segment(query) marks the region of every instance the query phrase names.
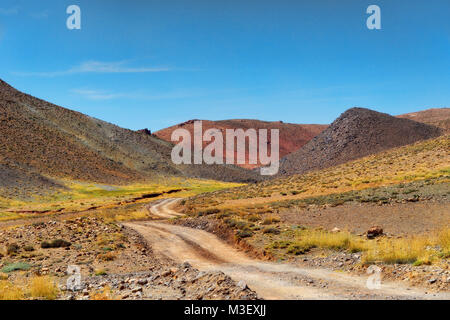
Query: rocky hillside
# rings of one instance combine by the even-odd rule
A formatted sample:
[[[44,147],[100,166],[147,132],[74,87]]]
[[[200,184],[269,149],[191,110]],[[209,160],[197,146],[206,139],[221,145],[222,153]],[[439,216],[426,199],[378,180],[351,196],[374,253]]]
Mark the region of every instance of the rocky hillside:
[[[450,133],[450,108],[434,108],[421,111],[409,113],[397,116],[397,117],[402,118],[408,119],[432,125],[439,127],[443,129],[448,133]]]
[[[256,181],[260,177],[255,173],[234,166],[205,166],[185,165],[177,166],[172,163],[170,156],[172,144],[144,132],[139,133],[57,106],[18,91],[0,79],[0,167],[0,185],[3,195],[9,192],[18,195],[32,189],[36,191],[59,186],[58,179],[66,179],[113,184],[122,184],[151,179],[157,176],[183,176],[231,181]]]
[[[300,149],[283,158],[280,164],[280,174],[286,175],[304,173],[308,171],[321,169],[341,164],[345,162],[383,151],[388,149],[413,143],[417,141],[439,136],[442,132],[439,128],[407,119],[399,118],[367,109],[361,108],[351,108],[345,112],[326,129]]]
[[[216,121],[202,120],[203,132],[209,129],[214,128],[221,130],[223,134],[225,143],[225,129],[241,129],[245,130],[250,129],[269,129],[279,129],[280,157],[283,157],[305,145],[310,140],[324,130],[329,125],[305,124],[298,124],[284,123],[280,121],[271,122],[247,119],[236,119],[234,120],[226,120]],[[193,136],[194,128],[194,120],[190,120],[183,123],[155,132],[156,136],[166,141],[171,141],[171,135],[174,130],[181,128],[188,130]],[[248,149],[247,147],[246,154],[246,164],[240,165],[242,167],[252,169],[259,166],[258,164],[248,164]],[[204,147],[209,143],[204,141],[203,145]],[[225,160],[226,150],[224,150],[224,158]],[[235,154],[236,159],[236,150],[232,150]],[[270,141],[270,136],[268,140]]]

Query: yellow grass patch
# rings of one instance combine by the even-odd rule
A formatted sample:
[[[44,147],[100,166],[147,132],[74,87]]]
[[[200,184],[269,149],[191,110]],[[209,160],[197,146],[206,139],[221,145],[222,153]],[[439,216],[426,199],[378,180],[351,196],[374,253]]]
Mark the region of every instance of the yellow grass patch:
[[[0,300],[23,300],[25,297],[23,290],[21,288],[6,280],[0,280]]]
[[[38,299],[54,300],[57,296],[59,291],[54,280],[48,276],[37,276],[32,278],[29,287],[31,297]]]
[[[277,249],[286,249],[286,253],[297,254],[303,254],[313,248],[337,250],[346,250],[350,252],[362,252],[362,262],[367,263],[386,263],[391,264],[414,263],[418,265],[423,264],[431,264],[441,258],[447,259],[450,255],[450,228],[447,228],[437,233],[421,236],[409,237],[397,239],[382,237],[372,240],[356,236],[344,231],[334,233],[317,229],[309,229],[296,231],[287,238],[285,236],[279,241],[273,241],[268,248]]]
[[[144,184],[136,184],[124,186],[104,185],[92,183],[84,183],[69,181],[61,181],[68,189],[67,191],[59,192],[49,196],[37,198],[27,202],[8,200],[0,198],[0,221],[12,220],[24,218],[32,218],[37,215],[41,217],[44,216],[58,215],[67,212],[83,212],[90,209],[103,210],[105,213],[104,217],[107,217],[109,209],[114,209],[123,207],[131,203],[144,204],[161,198],[176,197],[185,197],[192,196],[197,194],[241,186],[244,184],[220,182],[212,180],[189,179],[179,178],[166,178]],[[116,214],[112,221],[135,220],[147,218],[145,210],[136,209],[131,212],[125,209],[123,213]],[[182,190],[174,193],[166,193],[175,190]],[[151,194],[155,197],[145,197]]]
[[[429,261],[430,257],[433,252],[432,250],[427,250],[427,247],[431,245],[431,239],[424,237],[416,237],[418,238],[396,239],[381,239],[377,241],[368,242],[366,245],[366,251],[363,256],[363,262],[370,263],[380,262],[389,263],[412,263],[419,260],[419,259]]]
[[[326,231],[320,230],[306,229],[308,230],[302,230],[297,233],[294,244],[298,246],[307,250],[311,248],[318,248],[340,250],[349,250],[355,252],[364,250],[364,242],[358,237],[352,235],[348,232],[343,232],[331,233]]]

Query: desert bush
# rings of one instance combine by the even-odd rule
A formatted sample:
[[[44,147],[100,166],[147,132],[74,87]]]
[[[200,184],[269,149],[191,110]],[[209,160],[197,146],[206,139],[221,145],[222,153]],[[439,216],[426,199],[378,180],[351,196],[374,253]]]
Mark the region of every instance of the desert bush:
[[[266,234],[273,234],[277,235],[281,233],[279,229],[275,228],[265,228],[264,230],[263,228],[263,233]]]
[[[277,216],[273,215],[269,215],[265,218],[264,219],[262,223],[263,225],[267,225],[275,223],[280,222],[280,218]]]
[[[34,251],[34,247],[30,245],[28,245],[24,247],[24,250],[28,252],[30,252]]]
[[[251,214],[253,215],[249,215],[247,218],[248,221],[253,222],[259,221],[261,218],[256,214]]]
[[[234,228],[236,226],[237,222],[237,220],[230,218],[225,219],[224,221],[229,227]]]
[[[36,299],[41,299],[52,300],[56,299],[57,295],[58,295],[59,291],[53,279],[47,276],[37,276],[32,278],[29,286],[31,296]]]
[[[71,245],[71,243],[67,241],[60,239],[56,239],[50,242],[44,241],[41,244],[41,248],[53,248],[70,247]]]
[[[240,230],[236,233],[236,237],[239,238],[247,238],[253,236],[253,232],[249,230]]]
[[[291,244],[287,249],[287,253],[297,255],[303,254],[309,251],[309,250],[313,247],[308,245],[295,243],[296,244]]]
[[[111,261],[115,260],[117,256],[116,253],[112,252],[106,252],[106,253],[98,255],[98,259],[102,261]]]
[[[198,216],[203,216],[208,215],[215,214],[220,212],[220,210],[216,208],[211,208],[198,212]]]
[[[229,218],[225,220],[225,222],[229,227],[238,229],[243,230],[247,230],[254,226],[254,224],[246,222],[247,221],[238,220]]]
[[[19,245],[15,243],[14,243],[7,245],[7,254],[9,255],[13,255],[17,253],[20,249]]]
[[[30,269],[31,267],[31,265],[27,263],[23,262],[14,262],[16,263],[11,263],[4,266],[1,270],[4,273],[9,273],[15,271],[26,271]]]
[[[96,269],[95,272],[94,272],[96,276],[102,276],[107,275],[107,273],[105,269]]]
[[[222,212],[216,215],[218,216],[215,216],[219,219],[223,219],[231,216],[234,214],[232,212],[228,212],[228,211],[226,212]]]
[[[278,249],[284,249],[289,247],[292,243],[292,241],[276,241],[269,245],[269,248]]]

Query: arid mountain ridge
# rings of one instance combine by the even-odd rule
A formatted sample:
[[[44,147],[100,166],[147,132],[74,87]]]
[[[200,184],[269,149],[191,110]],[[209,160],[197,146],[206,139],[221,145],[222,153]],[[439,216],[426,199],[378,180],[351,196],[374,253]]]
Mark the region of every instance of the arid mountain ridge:
[[[283,158],[280,163],[280,175],[300,174],[313,170],[317,170],[335,166],[353,160],[394,148],[410,144],[419,141],[437,137],[442,134],[443,130],[434,126],[407,119],[395,117],[390,115],[363,108],[351,108],[343,113],[326,129],[300,149]]]
[[[193,131],[193,120],[157,132],[153,134],[146,130],[132,131],[47,102],[23,93],[0,80],[0,189],[4,197],[20,197],[40,194],[46,191],[64,188],[64,180],[110,184],[127,184],[168,177],[181,177],[204,178],[224,181],[257,182],[263,178],[255,171],[228,165],[176,165],[172,163],[170,155],[173,145],[170,141],[171,131],[180,127]],[[402,118],[414,117],[422,122],[445,124],[448,119],[448,108],[403,115],[398,118],[366,109],[352,108],[346,112],[331,125],[311,125],[241,119],[217,121],[203,121],[203,129],[217,128],[221,130],[237,128],[280,129],[280,154],[284,157],[281,162],[281,174],[300,173],[337,164],[391,148],[438,136],[443,132],[433,126]],[[243,166],[249,169],[255,166]]]
[[[194,177],[228,181],[252,182],[260,179],[259,174],[234,166],[214,166],[174,165],[171,160],[172,144],[151,135],[121,128],[117,126],[47,102],[23,93],[0,80],[0,165],[2,169],[0,173],[2,196],[10,195],[19,197],[23,194],[39,194],[41,190],[61,187],[58,179],[65,179],[110,184],[126,184],[168,176]]]
[[[245,130],[252,129],[268,129],[269,133],[268,141],[270,142],[270,129],[278,129],[280,134],[280,158],[285,156],[294,151],[300,148],[325,129],[328,125],[312,124],[298,124],[284,123],[280,121],[271,122],[249,119],[235,119],[231,120],[214,121],[206,120],[202,120],[202,128],[204,132],[209,129],[217,129],[221,131],[224,137],[225,144],[225,131],[228,129],[241,129]],[[194,120],[190,120],[183,123],[160,130],[154,133],[154,135],[166,141],[171,141],[171,135],[174,130],[181,128],[188,130],[193,137],[194,129]],[[246,164],[239,166],[249,169],[253,169],[260,165],[248,164],[248,149],[247,147],[246,154]],[[210,142],[203,142],[204,148]],[[224,147],[224,160],[227,151]],[[232,151],[235,155],[236,160],[236,149]]]
[[[329,136],[325,138],[327,142],[319,148],[314,147],[304,152],[309,154],[313,151],[316,164],[301,164],[302,169],[298,170],[294,169],[297,164],[289,164],[295,162],[294,158],[306,157],[300,150],[314,138],[326,130],[330,125],[312,124],[298,124],[284,123],[280,121],[270,122],[248,119],[240,119],[213,121],[209,120],[202,120],[203,132],[211,128],[220,129],[224,137],[226,129],[279,129],[280,137],[280,156],[285,167],[281,170],[285,173],[301,173],[313,169],[321,168],[322,154],[318,150],[328,149],[327,143],[335,143],[334,155],[328,154],[329,159],[322,165],[328,166],[335,164],[330,159],[335,159],[336,163],[340,163],[348,158],[352,160],[363,156],[417,141],[434,137],[450,129],[450,108],[431,109],[397,116],[392,116],[367,109],[359,108],[353,108],[343,113],[348,120],[335,122],[332,131],[338,132],[333,137]],[[179,128],[187,129],[193,136],[195,119],[157,131],[154,135],[169,142],[173,131]],[[341,128],[346,132],[360,140],[361,146],[356,146],[352,149],[345,148],[352,137],[341,133],[339,126],[351,126],[351,128]],[[248,154],[246,154],[246,164],[240,165],[245,168],[252,169],[260,165],[248,164]],[[339,161],[340,153],[346,154]],[[441,133],[433,127],[442,128]],[[415,120],[412,122],[404,121],[404,119]],[[400,135],[390,139],[390,135]],[[203,141],[203,147],[209,143]],[[367,127],[363,122],[368,120]],[[331,131],[327,131],[325,135],[329,135]],[[430,126],[418,124],[419,122]],[[226,150],[224,148],[224,159]],[[293,153],[297,155],[288,156]],[[350,124],[353,120],[356,123]]]

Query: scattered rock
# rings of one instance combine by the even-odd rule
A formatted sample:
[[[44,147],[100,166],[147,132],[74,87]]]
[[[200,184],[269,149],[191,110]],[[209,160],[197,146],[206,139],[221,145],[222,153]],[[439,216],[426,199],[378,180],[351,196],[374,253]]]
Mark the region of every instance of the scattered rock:
[[[248,288],[247,284],[243,281],[242,280],[238,282],[237,285],[240,289],[245,290]]]
[[[379,236],[383,234],[383,229],[379,226],[372,226],[367,232],[367,238],[372,239]]]

